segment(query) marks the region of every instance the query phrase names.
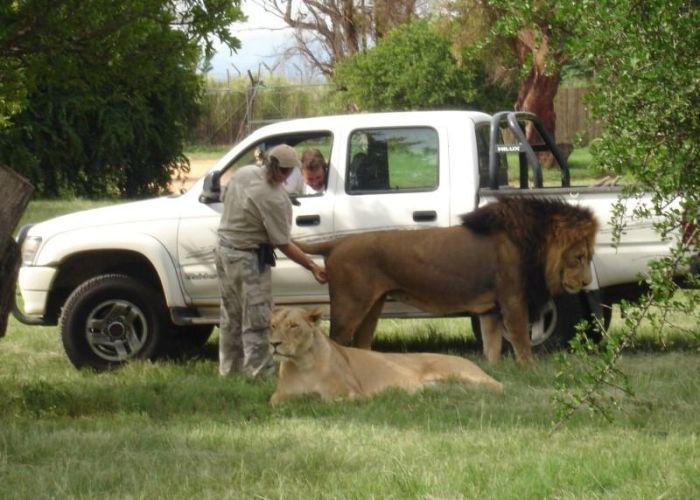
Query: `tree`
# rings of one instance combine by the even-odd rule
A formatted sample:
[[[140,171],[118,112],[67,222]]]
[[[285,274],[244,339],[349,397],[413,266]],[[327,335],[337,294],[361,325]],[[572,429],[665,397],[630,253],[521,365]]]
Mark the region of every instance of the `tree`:
[[[637,302],[624,305],[625,328],[620,331],[608,332],[604,346],[599,349],[600,358],[588,355],[594,348],[589,344],[578,345],[583,365],[587,367],[585,376],[574,381],[580,385],[566,384],[561,399],[564,420],[582,405],[605,413],[611,396],[605,388],[624,385],[624,375],[616,366],[624,349],[636,335],[642,320],[648,321],[661,336],[668,326],[668,312],[676,311],[700,324],[700,295],[696,293],[678,293],[677,273],[698,265],[699,242],[700,214],[700,66],[700,10],[694,0],[585,0],[578,3],[577,28],[573,54],[593,69],[593,89],[589,98],[594,116],[604,124],[604,132],[593,148],[596,161],[614,172],[632,174],[636,182],[624,203],[635,206],[634,200],[637,193],[645,192],[653,194],[652,206],[637,206],[632,213],[626,213],[623,202],[616,211],[620,219],[655,216],[656,229],[673,240],[671,256],[655,261],[645,281],[650,292]],[[625,228],[619,220],[616,225],[618,233]],[[696,277],[691,284],[698,286],[700,282]],[[696,329],[687,335],[700,335]]]
[[[345,88],[356,106],[364,110],[380,111],[406,109],[432,109],[448,107],[460,107],[497,108],[501,105],[494,103],[496,92],[490,92],[485,82],[483,69],[477,64],[459,64],[451,52],[449,40],[433,29],[424,21],[416,21],[396,28],[373,48],[357,54],[336,66],[336,81],[339,87]]]
[[[491,76],[501,81],[518,75],[519,87],[516,100],[513,105],[514,109],[532,112],[538,115],[547,129],[554,135],[556,122],[554,99],[560,83],[562,67],[571,59],[566,44],[572,33],[572,28],[577,19],[571,16],[571,2],[548,0],[525,2],[521,0],[449,0],[444,2],[442,14],[455,26],[451,28],[456,45],[482,51],[481,58],[491,61]],[[528,136],[537,132],[529,129]]]
[[[266,9],[284,20],[287,25],[295,29],[296,50],[310,63],[311,67],[321,72],[324,76],[332,78],[337,64],[372,45],[396,27],[410,22],[424,3],[416,0],[377,0],[373,2],[350,0],[307,0],[296,3],[292,0],[261,0]]]
[[[8,70],[0,78],[0,117],[9,125],[0,131],[0,160],[28,178],[42,195],[74,194],[92,196],[114,195],[135,196],[157,192],[167,185],[173,172],[188,167],[182,152],[187,123],[194,116],[202,81],[195,71],[201,58],[211,56],[215,36],[234,49],[240,45],[228,30],[231,22],[243,18],[238,1],[213,0],[28,0],[23,2],[5,2],[0,11],[0,68]]]

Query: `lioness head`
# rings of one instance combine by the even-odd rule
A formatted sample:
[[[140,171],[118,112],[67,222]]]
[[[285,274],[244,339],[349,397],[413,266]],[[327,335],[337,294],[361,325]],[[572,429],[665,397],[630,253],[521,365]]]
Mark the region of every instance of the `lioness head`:
[[[273,313],[271,321],[271,331],[269,339],[271,353],[276,361],[295,361],[311,351],[313,347],[316,325],[322,315],[321,311],[317,309],[310,310],[299,308],[280,308]]]
[[[551,294],[568,293],[576,293],[591,283],[593,278],[590,265],[594,250],[595,237],[597,232],[597,223],[594,219],[587,223],[576,226],[563,226],[557,229],[557,237],[552,239],[546,261],[546,279],[548,288]]]

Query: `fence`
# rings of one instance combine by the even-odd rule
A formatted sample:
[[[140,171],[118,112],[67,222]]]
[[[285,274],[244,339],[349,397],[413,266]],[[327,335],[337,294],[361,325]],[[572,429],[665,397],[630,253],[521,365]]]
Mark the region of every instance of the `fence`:
[[[572,87],[570,88],[560,88],[554,100],[554,105],[556,116],[556,125],[555,136],[558,143],[571,143],[577,145],[587,145],[595,138],[600,136],[602,132],[602,128],[601,124],[593,120],[584,102],[584,96],[591,89],[583,87]]]
[[[332,97],[333,86],[329,85],[275,85],[249,84],[246,88],[238,82],[232,86],[226,87],[219,85],[210,86],[205,92],[202,104],[202,111],[196,126],[190,131],[190,142],[197,144],[233,144],[255,129],[265,124],[286,119],[321,115],[333,112]]]
[[[214,83],[207,88],[202,102],[202,113],[196,125],[190,132],[190,142],[194,144],[209,144],[230,145],[237,142],[253,130],[265,124],[285,119],[324,115],[342,111],[334,101],[334,87],[330,85],[264,85],[254,82],[252,83],[242,80],[223,85]],[[601,126],[592,120],[583,100],[588,88],[561,88],[555,98],[555,110],[557,121],[555,134],[558,143],[587,144],[601,134]]]

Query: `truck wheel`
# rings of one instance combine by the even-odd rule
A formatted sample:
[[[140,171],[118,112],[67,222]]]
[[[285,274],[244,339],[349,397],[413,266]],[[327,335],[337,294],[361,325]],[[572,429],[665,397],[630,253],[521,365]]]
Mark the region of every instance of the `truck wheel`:
[[[591,313],[584,294],[570,295],[566,294],[549,300],[545,306],[539,318],[530,324],[530,333],[533,349],[537,352],[549,352],[566,348],[576,334],[576,325],[583,319],[589,319],[590,327],[587,333],[595,341],[602,340],[598,331],[593,327]],[[609,317],[605,323],[609,324]]]
[[[575,335],[578,322],[585,318],[589,318],[591,314],[587,303],[584,294],[576,294],[574,295],[563,295],[550,299],[545,305],[539,318],[535,321],[530,323],[529,329],[533,352],[549,352],[567,347]],[[474,334],[479,344],[483,345],[478,317],[472,316],[471,322]],[[609,325],[611,318],[611,309],[603,306],[603,322],[606,329]],[[589,333],[592,338],[597,341],[601,340],[600,333],[591,327]],[[503,344],[503,351],[508,353],[511,349],[510,345],[506,340]]]
[[[167,313],[162,295],[149,286],[131,277],[117,274],[108,274],[91,279],[80,285],[68,298],[63,308],[59,324],[64,348],[69,359],[76,368],[88,367],[100,371],[119,366],[132,359],[152,359],[161,353],[166,335]]]

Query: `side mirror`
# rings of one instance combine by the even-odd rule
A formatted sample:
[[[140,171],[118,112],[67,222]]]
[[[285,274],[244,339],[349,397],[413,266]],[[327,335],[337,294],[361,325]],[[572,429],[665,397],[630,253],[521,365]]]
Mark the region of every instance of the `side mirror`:
[[[202,192],[199,197],[199,202],[206,204],[219,202],[221,192],[220,181],[221,171],[214,171],[206,174],[204,179]]]

